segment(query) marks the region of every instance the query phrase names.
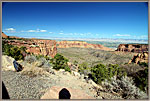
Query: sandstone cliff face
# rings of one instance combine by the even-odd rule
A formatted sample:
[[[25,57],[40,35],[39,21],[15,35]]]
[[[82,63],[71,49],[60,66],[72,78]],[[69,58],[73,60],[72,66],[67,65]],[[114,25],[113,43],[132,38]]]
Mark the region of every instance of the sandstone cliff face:
[[[139,53],[135,55],[134,56],[129,62],[129,64],[131,63],[135,63],[138,64],[142,62],[148,63],[148,52],[142,52],[144,53]]]
[[[68,48],[73,47],[86,48],[90,48],[104,50],[109,51],[113,51],[113,49],[102,46],[104,45],[96,44],[90,44],[86,42],[82,41],[59,41],[57,42],[58,46],[56,47],[61,48]]]
[[[57,53],[56,42],[55,40],[46,40],[34,39],[31,39],[27,40],[4,40],[9,44],[14,45],[19,47],[23,46],[27,48],[27,52],[33,53],[37,55],[41,55],[54,57],[56,54]]]
[[[2,34],[2,38],[8,38],[8,36],[2,32],[1,36]]]
[[[45,56],[49,55],[53,57],[56,55],[57,51],[56,45],[56,41],[54,40],[40,40],[36,39],[38,40],[33,40],[37,45],[37,47],[38,45],[41,53],[39,54],[47,55]]]
[[[128,52],[137,52],[138,53],[148,51],[148,45],[146,44],[120,44],[117,49],[117,51]]]

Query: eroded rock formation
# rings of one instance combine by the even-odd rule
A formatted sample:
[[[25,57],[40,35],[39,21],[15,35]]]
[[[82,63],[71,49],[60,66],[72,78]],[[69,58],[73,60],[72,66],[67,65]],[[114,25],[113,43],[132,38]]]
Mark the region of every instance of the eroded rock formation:
[[[56,54],[57,53],[56,42],[55,40],[47,40],[33,39],[24,39],[22,38],[21,40],[15,39],[17,40],[3,40],[9,44],[14,45],[19,47],[23,46],[27,48],[27,52],[33,53],[37,55],[41,55],[54,57]]]
[[[104,50],[109,51],[113,51],[113,49],[106,47],[102,46],[104,45],[96,44],[90,44],[86,42],[82,41],[58,41],[57,44],[58,44],[58,48],[68,48],[73,47],[86,48],[90,48]]]
[[[134,63],[138,64],[143,62],[148,63],[148,52],[142,52],[144,53],[139,53],[135,55],[134,56],[129,62],[130,65],[130,63]]]
[[[117,51],[128,52],[135,52],[139,53],[147,51],[146,52],[148,51],[148,44],[120,44],[117,49]]]
[[[2,32],[1,36],[2,34],[2,38],[8,38],[8,36]]]

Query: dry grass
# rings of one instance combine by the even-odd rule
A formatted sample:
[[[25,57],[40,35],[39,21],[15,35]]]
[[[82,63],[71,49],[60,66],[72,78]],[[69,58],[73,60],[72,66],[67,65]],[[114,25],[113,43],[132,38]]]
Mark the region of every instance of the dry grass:
[[[29,64],[24,67],[24,68],[21,72],[21,74],[30,76],[31,77],[38,76],[38,75],[42,76],[43,75],[47,76],[50,74],[42,68],[40,68],[36,66],[37,64],[35,61],[34,63],[29,65]]]

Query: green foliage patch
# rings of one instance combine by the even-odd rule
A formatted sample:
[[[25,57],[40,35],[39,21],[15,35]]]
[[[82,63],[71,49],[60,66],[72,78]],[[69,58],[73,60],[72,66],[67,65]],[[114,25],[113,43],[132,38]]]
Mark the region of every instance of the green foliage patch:
[[[16,61],[19,60],[23,60],[24,58],[23,52],[24,53],[26,53],[26,48],[24,47],[20,47],[20,48],[16,46],[10,45],[9,44],[4,42],[3,40],[2,42],[2,53],[3,51],[4,55],[7,55],[13,57]]]
[[[148,67],[147,67],[143,70],[138,71],[138,72],[133,76],[134,80],[135,83],[137,87],[138,87],[143,91],[148,92]]]
[[[95,66],[91,68],[91,79],[94,79],[92,80],[98,84],[102,84],[100,83],[105,80],[105,79],[110,80],[111,77],[116,76],[117,78],[121,78],[121,77],[126,75],[126,71],[125,73],[124,69],[121,68],[116,64],[113,65],[111,64],[107,66],[103,64],[97,64],[99,65],[95,65]]]
[[[68,65],[67,63],[69,60],[63,56],[57,53],[54,58],[53,58],[49,61],[53,64],[53,68],[57,70],[61,69],[65,69],[65,71],[71,72],[71,70]]]

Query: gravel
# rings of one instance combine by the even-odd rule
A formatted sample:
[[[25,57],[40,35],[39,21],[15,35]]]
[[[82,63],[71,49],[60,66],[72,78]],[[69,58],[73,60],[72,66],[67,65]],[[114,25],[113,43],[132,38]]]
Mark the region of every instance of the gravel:
[[[4,83],[8,91],[11,100],[12,99],[39,99],[46,93],[48,89],[54,86],[67,87],[74,89],[82,90],[85,94],[86,93],[92,97],[99,98],[97,99],[102,99],[102,97],[99,96],[95,97],[97,94],[97,93],[93,87],[95,85],[85,82],[87,81],[83,79],[76,76],[73,76],[73,74],[67,73],[64,76],[64,72],[58,71],[56,72],[55,70],[55,74],[51,74],[51,72],[49,76],[39,76],[41,75],[34,77],[30,77],[27,75],[23,75],[19,72],[9,71],[2,71],[2,80]],[[109,95],[103,94],[107,96],[105,97],[104,98],[111,98],[108,96],[112,96],[113,95]]]
[[[10,99],[40,99],[43,94],[44,94],[46,90],[52,86],[56,85],[55,84],[55,82],[49,78],[50,79],[43,79],[43,77],[41,76],[34,77],[30,77],[25,75],[21,75],[19,72],[7,71],[2,71],[2,80],[4,83],[9,93]]]

